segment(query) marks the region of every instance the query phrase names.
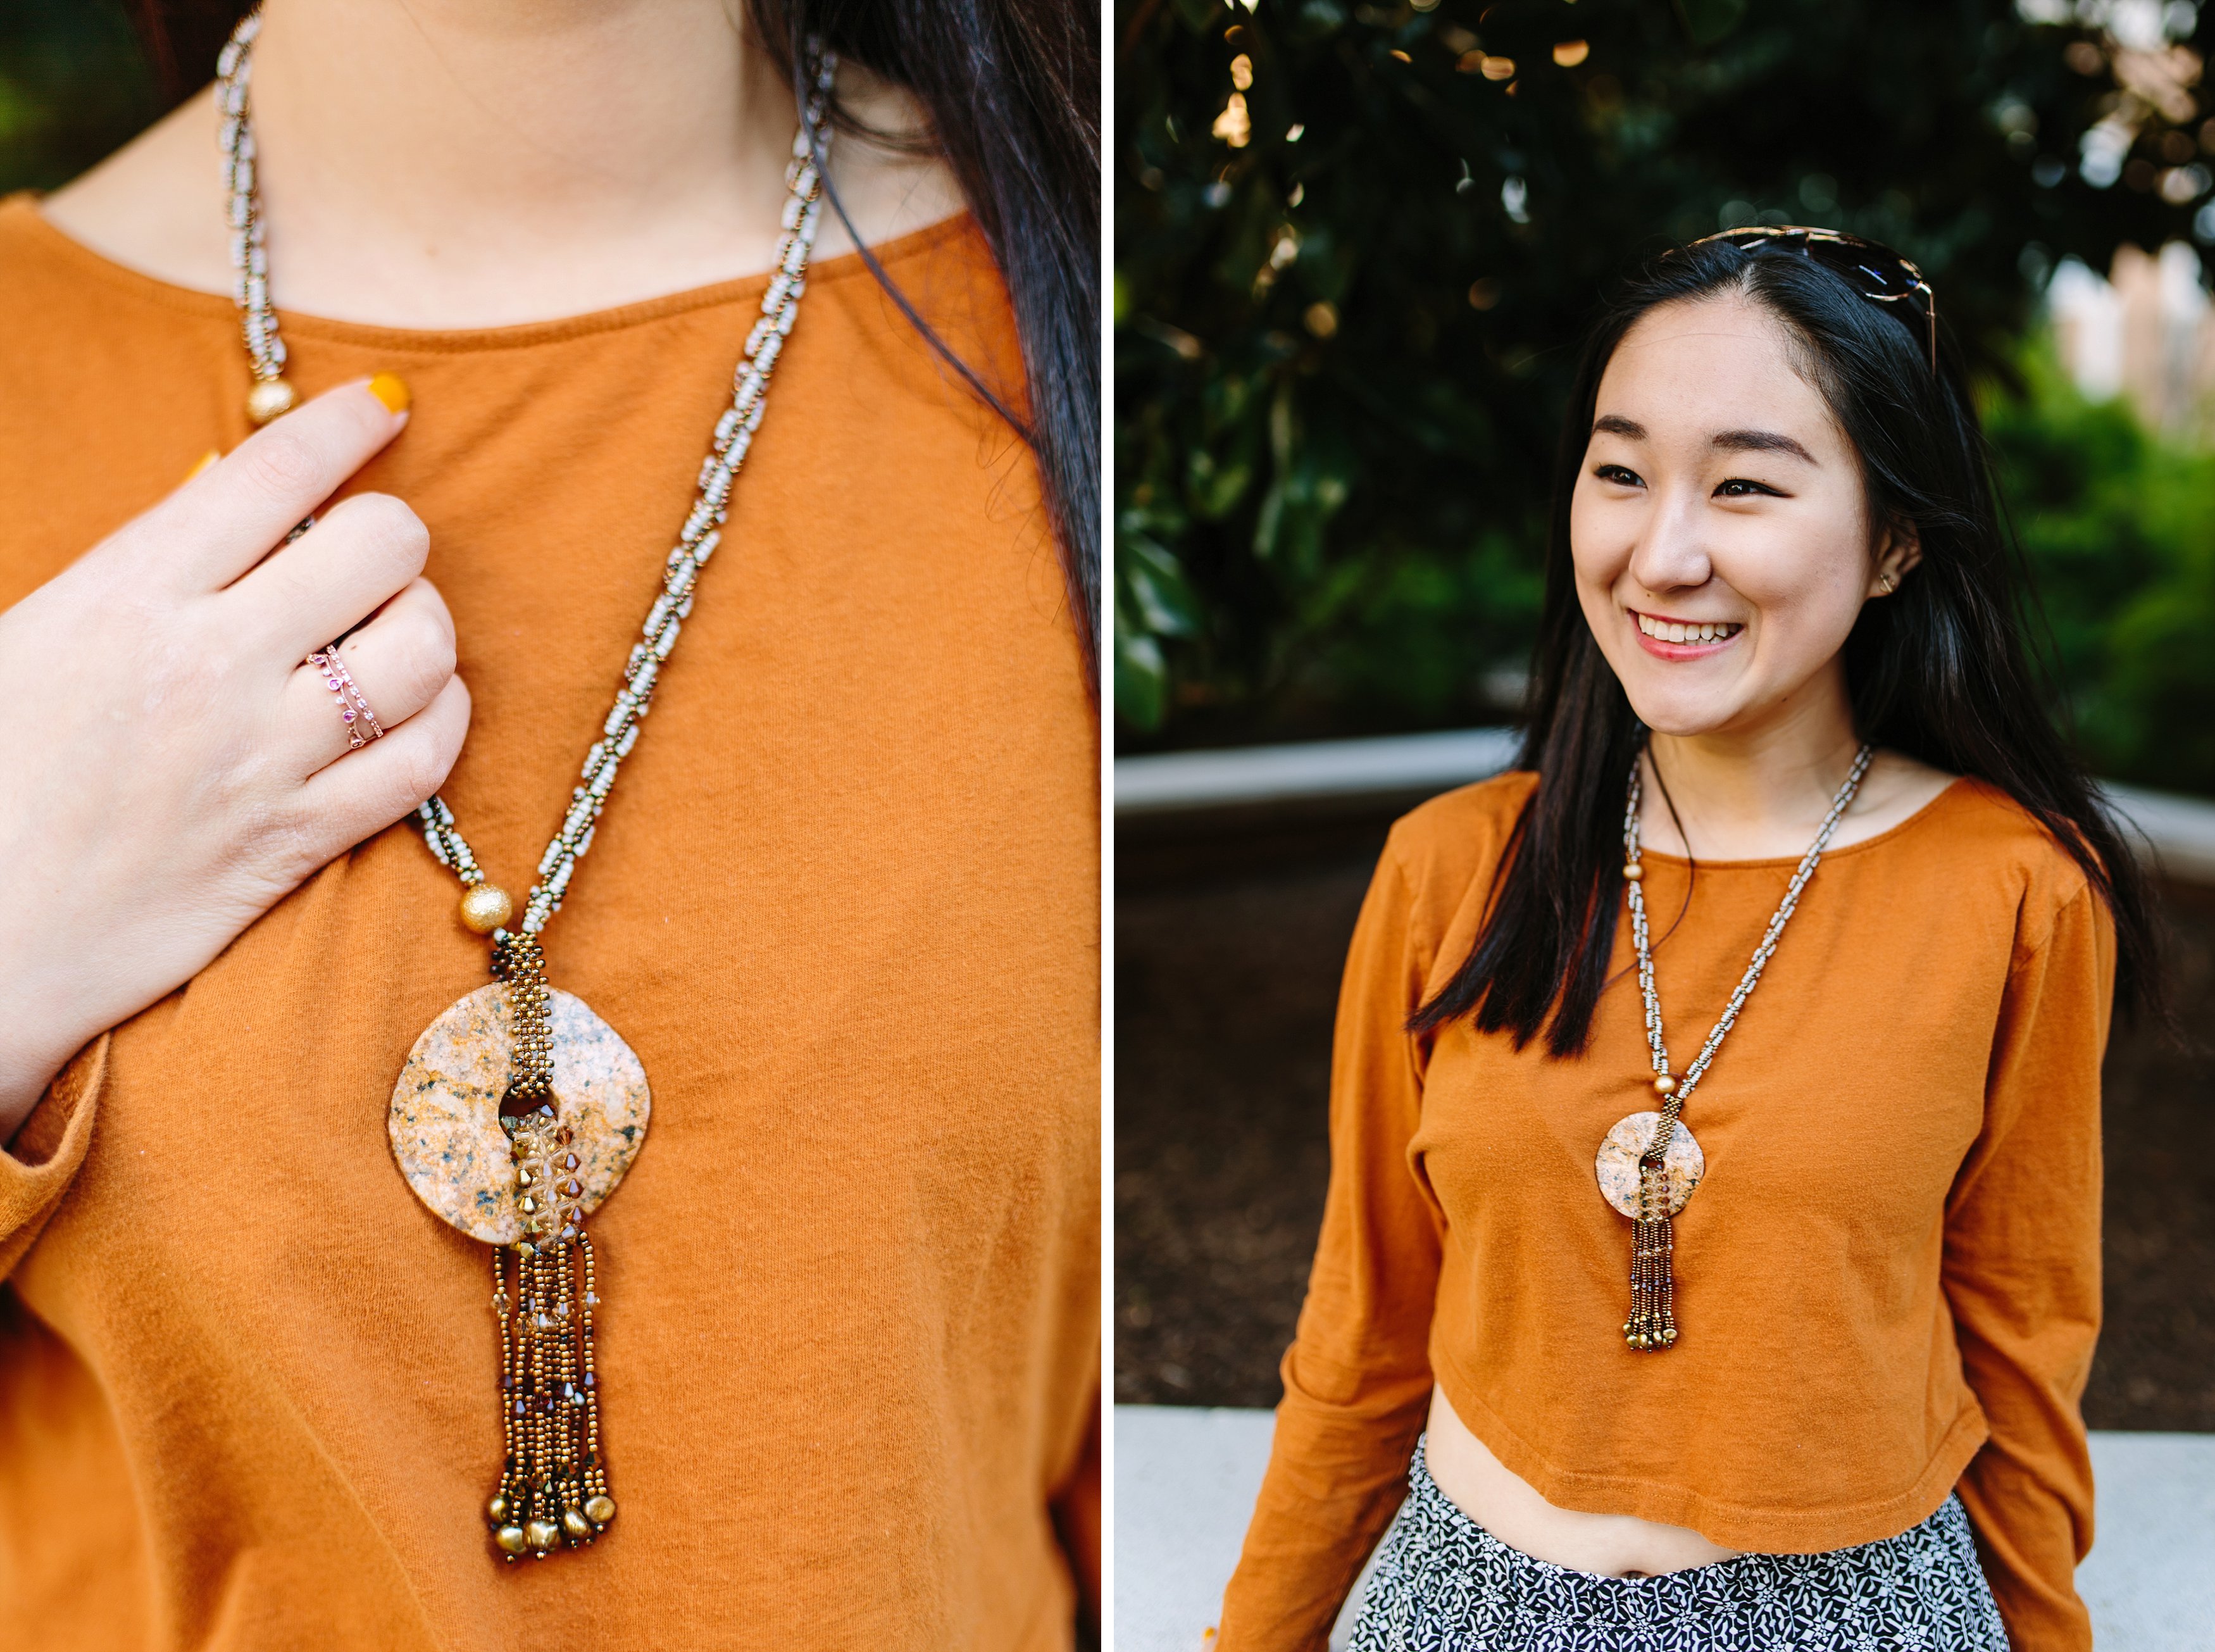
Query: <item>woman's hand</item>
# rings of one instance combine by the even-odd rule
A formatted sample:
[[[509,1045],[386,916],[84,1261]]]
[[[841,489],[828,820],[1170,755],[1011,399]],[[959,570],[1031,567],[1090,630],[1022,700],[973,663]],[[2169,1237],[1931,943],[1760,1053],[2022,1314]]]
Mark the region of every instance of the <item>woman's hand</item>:
[[[398,499],[365,493],[339,502],[294,544],[272,549],[405,426],[405,388],[384,378],[334,390],[261,432],[0,616],[0,1143],[5,1143],[61,1065],[88,1041],[184,984],[277,900],[332,858],[405,815],[439,788],[458,755],[470,714],[445,602],[421,574],[429,543],[422,522]],[[304,658],[373,614],[345,643],[341,656],[387,734],[353,752],[331,691]]]

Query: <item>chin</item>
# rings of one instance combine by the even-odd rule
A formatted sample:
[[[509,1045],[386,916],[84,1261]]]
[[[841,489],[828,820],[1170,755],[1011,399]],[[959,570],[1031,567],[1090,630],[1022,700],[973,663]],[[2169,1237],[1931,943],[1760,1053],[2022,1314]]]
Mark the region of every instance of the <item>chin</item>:
[[[1683,692],[1641,692],[1626,685],[1627,697],[1641,722],[1652,732],[1674,737],[1695,737],[1721,731],[1733,722],[1741,709],[1735,698]]]

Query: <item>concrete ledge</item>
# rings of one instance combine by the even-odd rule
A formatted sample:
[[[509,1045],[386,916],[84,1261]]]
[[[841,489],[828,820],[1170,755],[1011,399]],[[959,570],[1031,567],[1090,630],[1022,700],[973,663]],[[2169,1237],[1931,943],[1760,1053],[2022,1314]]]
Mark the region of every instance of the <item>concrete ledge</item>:
[[[1414,791],[1433,794],[1500,772],[1513,758],[1519,738],[1512,729],[1482,728],[1365,740],[1281,745],[1118,758],[1114,772],[1117,817],[1305,801],[1324,797]]]
[[[1273,1418],[1265,1411],[1118,1405],[1114,1410],[1116,1652],[1200,1652],[1202,1636],[1217,1620],[1222,1590],[1233,1568],[1267,1459]],[[2092,1613],[2100,1652],[2206,1652],[2215,1635],[2215,1434],[2094,1433],[2090,1442],[2098,1485],[2097,1545],[2077,1574],[2078,1587]],[[1331,1642],[1341,1649],[1360,1590],[1358,1587]]]
[[[1114,808],[1119,822],[1174,816],[1251,815],[1267,810],[1361,799],[1418,799],[1499,774],[1513,760],[1519,737],[1511,728],[1480,728],[1402,736],[1181,752],[1118,758],[1114,766]],[[2187,882],[2215,885],[2215,801],[2114,784],[2101,787],[2166,875]]]

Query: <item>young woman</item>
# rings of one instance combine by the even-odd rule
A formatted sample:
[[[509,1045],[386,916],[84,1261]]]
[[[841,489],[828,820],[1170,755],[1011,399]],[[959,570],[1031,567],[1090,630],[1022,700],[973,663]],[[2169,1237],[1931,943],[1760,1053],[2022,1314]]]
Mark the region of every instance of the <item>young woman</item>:
[[[609,0],[270,0],[261,18],[182,1],[154,10],[189,71],[220,81],[71,187],[0,212],[0,1643],[13,1647],[1068,1647],[1096,1569],[1096,707],[1089,683],[1097,336],[1095,15],[1079,5]]]
[[[1336,1032],[1329,1204],[1263,1490],[1225,1606],[1220,1652],[1318,1649],[1358,1570],[1404,1499],[1354,1636],[1361,1649],[1915,1648],[2056,1652],[2091,1643],[2071,1573],[2091,1540],[2092,1490],[2078,1403],[2099,1321],[2099,1068],[2114,990],[2144,997],[2152,979],[2147,896],[2131,853],[2048,722],[2018,629],[2022,606],[1967,389],[1919,273],[1887,249],[1819,230],[1748,230],[1675,250],[1627,285],[1588,343],[1565,440],[1532,721],[1518,770],[1426,804],[1395,827],[1353,942]]]

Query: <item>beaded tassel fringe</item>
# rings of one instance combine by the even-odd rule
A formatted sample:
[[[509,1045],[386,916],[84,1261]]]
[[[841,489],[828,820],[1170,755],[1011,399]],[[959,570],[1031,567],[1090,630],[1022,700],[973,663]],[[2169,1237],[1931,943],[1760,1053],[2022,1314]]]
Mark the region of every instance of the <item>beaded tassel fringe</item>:
[[[513,1244],[512,1291],[508,1258],[500,1249],[493,1250],[494,1305],[500,1343],[500,1379],[506,1449],[500,1486],[486,1508],[495,1545],[509,1563],[592,1543],[616,1515],[603,1454],[594,1331],[595,1257],[581,1207],[580,1162],[551,1090],[552,1040],[543,952],[535,937],[503,932],[494,950],[494,969],[506,983],[511,1016],[510,1078],[500,1116],[515,1164],[522,1236]]]
[[[1673,1316],[1672,1243],[1672,1219],[1666,1214],[1634,1219],[1630,1314],[1623,1330],[1627,1343],[1635,1351],[1646,1351],[1668,1348],[1678,1336]],[[1641,1164],[1641,1204],[1646,1210],[1666,1210],[1666,1194],[1657,1185],[1663,1175],[1657,1167]]]

